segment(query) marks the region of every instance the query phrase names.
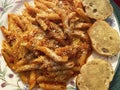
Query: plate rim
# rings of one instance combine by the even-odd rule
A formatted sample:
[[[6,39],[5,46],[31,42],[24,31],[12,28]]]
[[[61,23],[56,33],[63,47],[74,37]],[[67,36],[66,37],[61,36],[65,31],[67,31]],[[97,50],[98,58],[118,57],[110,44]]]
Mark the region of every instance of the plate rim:
[[[117,64],[115,68],[114,75],[113,79],[114,79],[116,74],[118,70],[118,67],[120,67],[120,53],[118,54],[119,56],[118,55],[118,60]],[[118,25],[119,30],[118,30],[120,34],[120,24],[118,20],[118,18],[114,10],[113,13],[116,21]],[[111,5],[113,6],[112,3]],[[112,79],[112,81],[113,81],[113,80]]]

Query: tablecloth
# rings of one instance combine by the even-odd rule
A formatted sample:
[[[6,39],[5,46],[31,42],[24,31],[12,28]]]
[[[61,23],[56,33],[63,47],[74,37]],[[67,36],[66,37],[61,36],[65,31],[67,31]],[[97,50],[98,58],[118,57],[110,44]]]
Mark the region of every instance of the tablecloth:
[[[113,80],[110,85],[110,89],[108,90],[120,90],[120,57],[119,59],[119,63],[118,68],[116,72]],[[112,5],[114,9],[114,12],[118,20],[119,26],[120,29],[120,5],[119,7],[120,3],[120,0],[110,0]]]

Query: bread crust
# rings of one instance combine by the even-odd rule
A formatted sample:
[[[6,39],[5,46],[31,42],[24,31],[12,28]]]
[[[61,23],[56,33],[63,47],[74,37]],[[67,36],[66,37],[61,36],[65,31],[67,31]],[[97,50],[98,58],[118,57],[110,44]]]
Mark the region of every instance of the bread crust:
[[[117,31],[112,28],[107,22],[100,20],[97,21],[89,28],[88,33],[89,36],[92,44],[93,49],[98,53],[102,55],[109,56],[113,56],[117,54],[120,50],[120,37]]]
[[[88,62],[84,65],[83,66],[81,69],[81,74],[78,75],[76,79],[77,86],[79,90],[108,90],[109,86],[109,83],[112,81],[113,77],[114,74],[113,69],[110,63],[104,60],[99,59],[95,59],[93,60]]]
[[[82,0],[82,3],[85,8],[85,11],[87,15],[91,18],[98,20],[104,20],[105,19],[112,14],[113,10],[113,9],[109,1],[110,0]]]

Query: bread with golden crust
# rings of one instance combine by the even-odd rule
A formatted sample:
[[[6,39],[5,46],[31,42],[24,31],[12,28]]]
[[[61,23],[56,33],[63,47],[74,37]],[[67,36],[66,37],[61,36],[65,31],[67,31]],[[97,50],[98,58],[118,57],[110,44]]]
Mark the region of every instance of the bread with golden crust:
[[[110,0],[82,0],[82,3],[85,8],[85,11],[87,15],[91,18],[99,20],[104,20],[105,19],[112,14],[113,10],[113,9],[109,1]]]
[[[90,37],[93,49],[98,53],[102,55],[111,56],[113,56],[117,54],[120,50],[120,37],[117,31],[112,28],[107,22],[100,20],[97,21],[89,28],[88,33],[89,37]]]
[[[92,60],[88,62],[84,65],[82,67],[80,71],[82,73],[78,75],[76,79],[77,86],[79,90],[108,90],[110,82],[112,81],[113,77],[114,74],[113,69],[110,63],[104,60],[99,59],[96,59]]]

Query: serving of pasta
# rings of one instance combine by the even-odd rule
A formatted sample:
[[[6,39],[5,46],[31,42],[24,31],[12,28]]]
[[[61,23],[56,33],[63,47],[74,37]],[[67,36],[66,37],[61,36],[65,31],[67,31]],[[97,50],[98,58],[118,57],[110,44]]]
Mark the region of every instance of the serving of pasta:
[[[45,90],[66,90],[66,83],[73,77],[74,77],[80,73],[80,70],[81,66],[85,64],[87,58],[91,53],[92,50],[89,37],[87,33],[88,28],[93,24],[94,20],[90,19],[85,13],[82,5],[80,0],[34,0],[34,6],[31,5],[27,2],[24,3],[25,7],[21,14],[9,14],[8,17],[8,29],[3,26],[1,28],[3,35],[4,33],[5,39],[3,42],[2,49],[2,53],[7,64],[14,72],[18,74],[21,79],[25,84],[29,85],[29,90],[31,90],[34,88],[41,88]]]

